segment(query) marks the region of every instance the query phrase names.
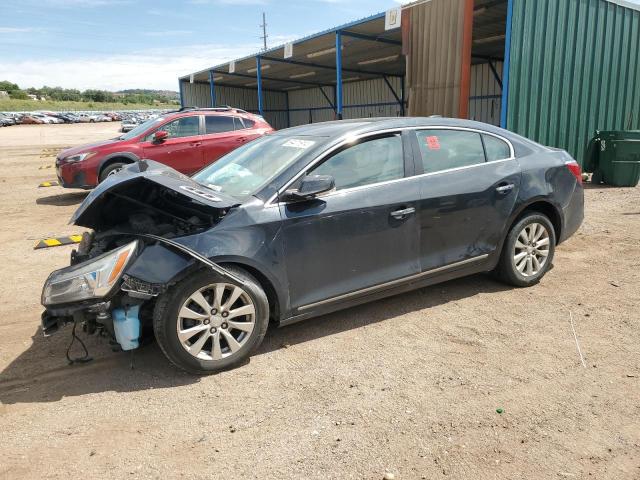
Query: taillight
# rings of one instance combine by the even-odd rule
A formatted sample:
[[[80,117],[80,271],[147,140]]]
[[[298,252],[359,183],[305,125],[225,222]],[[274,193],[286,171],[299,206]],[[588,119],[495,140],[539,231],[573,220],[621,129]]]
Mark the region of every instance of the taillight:
[[[572,160],[565,163],[566,166],[569,170],[574,176],[579,184],[582,185],[582,174],[580,165],[574,160]]]

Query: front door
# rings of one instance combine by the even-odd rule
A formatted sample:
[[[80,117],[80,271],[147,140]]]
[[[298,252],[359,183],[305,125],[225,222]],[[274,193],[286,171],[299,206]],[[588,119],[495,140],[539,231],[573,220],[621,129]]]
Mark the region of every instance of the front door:
[[[195,172],[203,166],[202,134],[200,136],[200,115],[195,115],[178,118],[161,126],[156,131],[167,131],[168,137],[164,140],[156,143],[153,139],[155,131],[147,136],[143,141],[143,149],[145,158],[163,163],[183,173],[188,174]]]
[[[401,133],[368,138],[340,150],[305,173],[333,176],[336,182],[336,190],[311,201],[281,204],[282,230],[291,306],[298,309],[342,295],[411,275],[419,272],[418,252],[419,244],[416,210],[420,183],[414,178],[409,178],[413,168],[411,156],[405,157]],[[405,162],[411,170],[405,173]]]
[[[426,129],[416,131],[414,139],[417,143],[420,156],[417,167],[423,170],[420,180],[419,220],[420,226],[420,256],[421,270],[425,271],[467,260],[480,259],[497,248],[504,233],[506,223],[514,208],[520,185],[520,168],[518,162],[514,159],[509,145],[499,137],[475,131],[451,129]]]

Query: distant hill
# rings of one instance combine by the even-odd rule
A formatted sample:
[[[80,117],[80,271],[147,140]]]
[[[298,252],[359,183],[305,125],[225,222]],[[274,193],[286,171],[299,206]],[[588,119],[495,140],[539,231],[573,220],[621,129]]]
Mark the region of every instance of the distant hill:
[[[168,98],[173,99],[173,98],[178,99],[179,97],[179,92],[176,91],[166,90],[142,89],[127,89],[123,90],[120,90],[114,93],[121,94],[131,94],[146,95],[159,96]]]

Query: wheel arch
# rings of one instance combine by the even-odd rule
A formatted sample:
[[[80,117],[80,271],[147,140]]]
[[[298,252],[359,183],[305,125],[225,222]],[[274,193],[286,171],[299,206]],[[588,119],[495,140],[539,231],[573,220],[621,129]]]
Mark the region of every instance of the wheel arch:
[[[269,305],[270,321],[279,321],[282,308],[279,300],[281,300],[273,280],[258,267],[243,260],[238,258],[232,258],[234,259],[220,260],[216,262],[222,267],[229,266],[234,266],[244,270],[256,279],[265,292]]]
[[[97,175],[99,178],[105,168],[115,163],[119,163],[120,162],[128,164],[132,164],[139,160],[138,156],[132,153],[128,152],[117,152],[107,156],[102,160],[98,169]]]
[[[503,240],[503,242],[513,226],[525,215],[529,212],[535,212],[543,214],[548,217],[552,224],[554,229],[556,245],[561,237],[563,225],[561,212],[560,208],[547,198],[537,198],[521,206],[512,218],[506,231]]]

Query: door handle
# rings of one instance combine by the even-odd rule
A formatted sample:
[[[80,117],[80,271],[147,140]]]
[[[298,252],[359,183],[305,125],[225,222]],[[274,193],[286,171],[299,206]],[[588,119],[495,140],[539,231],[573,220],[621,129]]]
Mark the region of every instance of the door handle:
[[[241,138],[237,138],[236,141],[239,142],[243,142],[247,140],[247,137],[239,137]]]
[[[416,212],[414,207],[409,207],[403,209],[397,210],[390,213],[390,215],[394,218],[399,220],[404,218]]]
[[[506,194],[513,190],[515,186],[514,184],[505,184],[496,188],[496,192],[497,192],[500,194]]]
[[[200,142],[194,142],[190,144],[192,145],[191,146],[197,147],[202,145],[202,143]]]

